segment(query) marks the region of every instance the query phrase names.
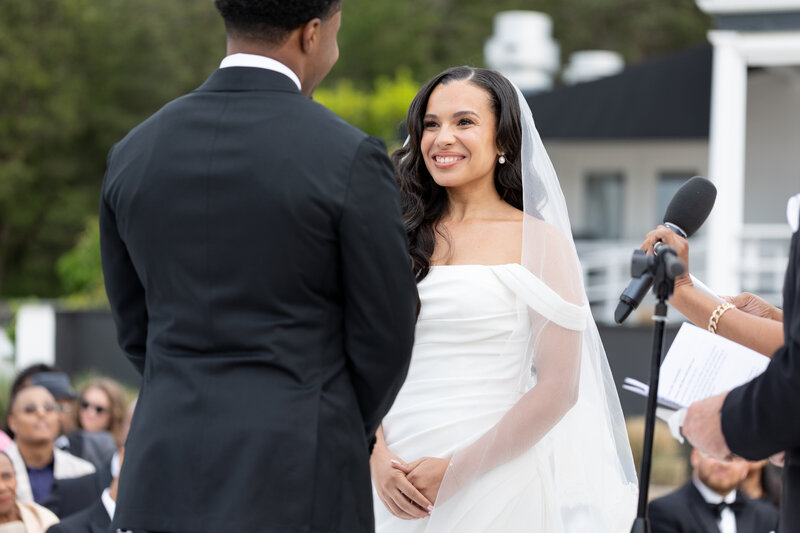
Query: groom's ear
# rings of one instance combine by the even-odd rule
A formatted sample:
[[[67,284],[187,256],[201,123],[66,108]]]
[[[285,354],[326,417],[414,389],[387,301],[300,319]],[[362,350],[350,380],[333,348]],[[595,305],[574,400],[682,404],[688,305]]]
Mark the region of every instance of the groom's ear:
[[[322,20],[319,18],[312,19],[302,26],[301,37],[301,47],[303,52],[307,54],[309,53],[313,53],[316,48],[319,44],[321,39],[320,32]]]

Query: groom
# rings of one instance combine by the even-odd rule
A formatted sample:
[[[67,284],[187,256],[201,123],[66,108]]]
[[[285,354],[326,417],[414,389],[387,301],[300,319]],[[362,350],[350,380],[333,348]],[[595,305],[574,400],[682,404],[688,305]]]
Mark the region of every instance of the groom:
[[[351,126],[309,98],[338,58],[337,35],[341,19],[341,0],[215,0],[228,32],[228,57],[199,89],[170,103],[128,134],[109,154],[100,207],[102,257],[106,286],[121,345],[144,378],[127,445],[114,524],[116,528],[166,532],[371,532],[373,524],[368,458],[373,435],[407,374],[418,298],[409,262],[393,171],[382,143]]]

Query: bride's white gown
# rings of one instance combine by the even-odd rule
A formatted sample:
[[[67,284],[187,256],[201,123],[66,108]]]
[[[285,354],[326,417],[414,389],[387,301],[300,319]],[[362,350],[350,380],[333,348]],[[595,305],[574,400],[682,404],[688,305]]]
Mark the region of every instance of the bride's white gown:
[[[530,373],[524,353],[529,331],[517,321],[528,321],[524,301],[517,297],[521,291],[540,291],[536,297],[547,299],[553,296],[528,270],[517,264],[491,266],[475,265],[434,266],[418,285],[421,307],[412,359],[407,378],[393,406],[383,421],[383,432],[389,450],[408,463],[424,456],[448,458],[466,447],[494,426],[525,392]],[[563,532],[549,452],[550,438],[546,437],[522,455],[482,475],[435,509],[431,517],[417,520],[402,520],[390,514],[374,493],[376,528],[377,533],[442,532]]]

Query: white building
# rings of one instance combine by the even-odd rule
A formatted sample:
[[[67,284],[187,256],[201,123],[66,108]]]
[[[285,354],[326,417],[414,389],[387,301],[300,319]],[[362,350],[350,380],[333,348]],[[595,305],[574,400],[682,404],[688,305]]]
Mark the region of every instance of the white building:
[[[691,241],[691,271],[720,293],[734,294],[747,289],[780,304],[790,233],[785,214],[786,200],[800,189],[800,0],[698,0],[698,6],[714,16],[716,29],[708,33],[711,44],[632,66],[615,75],[529,95],[528,99],[544,141],[562,183],[586,276],[587,288],[597,319],[610,322],[619,294],[628,282],[631,251],[640,245],[645,234],[661,221],[666,205],[683,182],[694,174],[710,178],[718,188],[718,197],[710,218]],[[644,303],[637,316],[648,321],[652,310]]]

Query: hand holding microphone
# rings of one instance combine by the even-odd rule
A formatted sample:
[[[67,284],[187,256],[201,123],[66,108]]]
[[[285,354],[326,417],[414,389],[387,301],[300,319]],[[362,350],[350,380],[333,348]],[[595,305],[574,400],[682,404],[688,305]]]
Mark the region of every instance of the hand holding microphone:
[[[654,230],[648,233],[641,247],[642,250],[649,254],[655,254],[660,253],[663,248],[667,246],[675,250],[678,258],[682,261],[685,266],[685,273],[675,278],[675,288],[685,285],[691,285],[692,281],[689,274],[689,264],[688,253],[689,247],[686,239],[666,226],[660,225]]]
[[[716,198],[716,188],[711,182],[699,176],[695,176],[687,181],[676,193],[670,202],[664,214],[664,225],[649,234],[641,249],[651,250],[656,254],[660,253],[661,247],[658,243],[659,240],[674,248],[687,267],[686,272],[688,272],[688,246],[684,239],[675,239],[676,235],[685,238],[690,236],[699,229],[710,213]],[[620,296],[620,302],[616,308],[614,318],[617,323],[621,324],[641,302],[653,283],[652,275],[646,274],[632,280]],[[688,277],[682,277],[677,286],[691,282]],[[680,249],[683,248],[683,257]]]

